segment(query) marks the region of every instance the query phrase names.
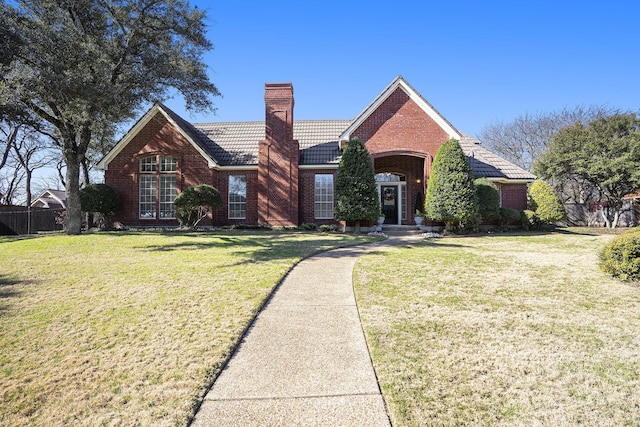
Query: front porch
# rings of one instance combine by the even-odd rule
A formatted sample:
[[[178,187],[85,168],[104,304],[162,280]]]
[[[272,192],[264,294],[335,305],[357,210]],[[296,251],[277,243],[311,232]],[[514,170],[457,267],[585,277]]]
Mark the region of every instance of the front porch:
[[[381,211],[385,217],[384,226],[415,226],[414,217],[416,209],[423,211],[424,197],[431,164],[431,156],[426,154],[412,153],[410,154],[384,154],[374,155],[374,166],[376,183],[381,205]]]

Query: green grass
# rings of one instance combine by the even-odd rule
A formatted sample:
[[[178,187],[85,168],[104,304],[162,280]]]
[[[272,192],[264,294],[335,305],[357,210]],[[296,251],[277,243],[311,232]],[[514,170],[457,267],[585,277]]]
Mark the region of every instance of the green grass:
[[[103,233],[77,236],[54,235],[32,238],[0,238],[0,424],[52,426],[83,425],[185,425],[191,417],[197,404],[245,329],[265,299],[288,270],[303,257],[329,248],[354,244],[366,239],[343,235],[286,233],[238,233],[216,234],[194,233]]]
[[[573,425],[614,426],[640,425],[640,287],[636,284],[618,282],[601,272],[597,265],[597,252],[612,236],[565,234],[450,238],[427,241],[410,247],[392,248],[384,252],[362,256],[356,264],[355,289],[364,329],[391,418],[395,426],[468,425]]]

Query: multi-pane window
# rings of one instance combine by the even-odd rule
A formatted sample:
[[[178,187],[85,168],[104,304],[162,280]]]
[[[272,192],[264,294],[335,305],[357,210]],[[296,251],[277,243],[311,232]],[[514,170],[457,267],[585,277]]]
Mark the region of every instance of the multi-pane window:
[[[160,176],[160,188],[159,213],[161,219],[171,219],[176,218],[176,208],[174,204],[177,190],[176,185],[176,174],[170,174],[164,175],[164,174]]]
[[[229,176],[229,195],[228,199],[229,215],[229,219],[246,219],[246,197],[247,193],[246,182],[246,176],[242,175],[238,175],[234,176]]]
[[[315,174],[314,201],[314,217],[317,219],[333,219],[334,215],[334,197],[333,174]]]
[[[174,202],[177,191],[177,182],[176,178],[177,162],[175,158],[168,156],[149,156],[140,159],[140,174],[139,215],[141,219],[176,219],[176,212]]]
[[[156,215],[156,175],[140,175],[140,194],[139,198],[140,206],[140,219],[155,219]]]

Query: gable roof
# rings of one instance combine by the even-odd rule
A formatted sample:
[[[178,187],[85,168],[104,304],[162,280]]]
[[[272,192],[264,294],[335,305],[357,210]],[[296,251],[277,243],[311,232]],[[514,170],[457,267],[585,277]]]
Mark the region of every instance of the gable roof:
[[[448,134],[449,138],[461,139],[461,135],[448,120],[447,120],[425,99],[399,75],[359,114],[345,131],[341,134],[339,140],[342,149],[349,140],[352,132],[356,130],[368,117],[376,111],[381,104],[385,101],[399,88],[405,92],[409,97],[413,101],[433,120]]]
[[[31,207],[41,207],[55,209],[62,208],[66,208],[66,192],[63,190],[59,190],[47,189],[31,202]]]
[[[108,165],[137,134],[159,113],[163,115],[182,135],[207,161],[209,167],[214,167],[218,166],[217,161],[209,154],[210,149],[207,138],[202,138],[196,129],[188,122],[167,107],[160,103],[156,103],[151,107],[101,160],[97,163],[96,167],[101,170],[106,170]]]

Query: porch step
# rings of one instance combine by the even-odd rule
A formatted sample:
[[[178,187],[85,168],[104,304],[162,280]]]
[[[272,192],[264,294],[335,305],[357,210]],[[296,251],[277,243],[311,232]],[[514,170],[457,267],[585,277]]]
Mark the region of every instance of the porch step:
[[[386,225],[386,224],[382,226],[382,232],[383,232],[389,235],[398,235],[417,234],[424,233],[418,226],[414,225]]]

